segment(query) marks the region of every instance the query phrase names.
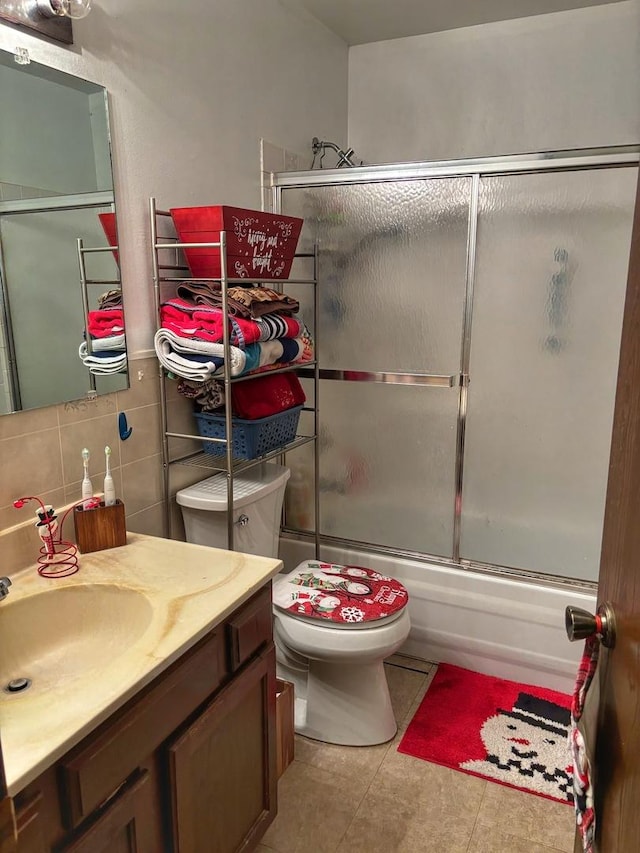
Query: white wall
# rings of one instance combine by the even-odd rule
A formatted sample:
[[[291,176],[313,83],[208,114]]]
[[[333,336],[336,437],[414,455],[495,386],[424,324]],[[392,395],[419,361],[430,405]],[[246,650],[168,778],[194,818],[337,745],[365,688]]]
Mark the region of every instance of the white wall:
[[[157,0],[152,5],[141,0],[98,0],[86,20],[74,23],[75,46],[68,48],[0,23],[0,48],[13,52],[17,46],[28,48],[31,59],[104,85],[109,90],[121,261],[130,355],[151,347],[153,326],[148,211],[148,196],[156,195],[162,207],[221,202],[260,208],[260,137],[288,149],[306,151],[314,134],[344,140],[347,122],[347,45],[307,15],[288,10],[276,0],[191,0],[186,4]]]
[[[640,1],[631,1],[352,47],[349,54],[349,144],[369,163],[414,161],[634,143],[640,142]]]

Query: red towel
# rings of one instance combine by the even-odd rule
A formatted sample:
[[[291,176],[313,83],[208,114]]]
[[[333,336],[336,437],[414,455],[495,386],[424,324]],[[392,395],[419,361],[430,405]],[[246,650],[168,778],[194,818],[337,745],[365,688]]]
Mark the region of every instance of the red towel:
[[[236,415],[242,418],[251,420],[271,416],[296,406],[303,405],[306,398],[298,377],[292,373],[287,373],[266,376],[232,385],[232,406]]]
[[[88,330],[91,336],[96,338],[105,337],[124,331],[124,313],[122,307],[118,308],[110,308],[88,311]]]

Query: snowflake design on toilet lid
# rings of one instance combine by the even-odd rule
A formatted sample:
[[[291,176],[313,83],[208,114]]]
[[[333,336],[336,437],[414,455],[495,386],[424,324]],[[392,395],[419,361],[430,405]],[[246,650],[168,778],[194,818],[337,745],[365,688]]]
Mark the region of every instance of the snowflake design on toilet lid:
[[[294,615],[342,624],[356,624],[384,619],[396,614],[407,604],[408,592],[399,581],[364,567],[347,566],[311,560],[302,562],[292,573],[281,576],[273,582],[273,601],[275,606]]]

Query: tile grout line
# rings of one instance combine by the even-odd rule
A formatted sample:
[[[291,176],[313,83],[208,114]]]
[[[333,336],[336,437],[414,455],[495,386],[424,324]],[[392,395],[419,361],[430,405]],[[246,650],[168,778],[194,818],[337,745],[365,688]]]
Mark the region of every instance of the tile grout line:
[[[488,782],[485,779],[485,785],[481,799],[479,803],[477,812],[466,849],[466,853],[472,853],[471,846],[476,827],[478,825],[478,821],[479,817],[482,807],[486,795]]]
[[[343,841],[347,835],[351,827],[355,820],[357,814],[374,781],[378,774],[391,745],[392,741],[391,740],[384,754],[381,762],[375,773],[362,795],[345,830],[339,839],[334,852],[337,853]]]

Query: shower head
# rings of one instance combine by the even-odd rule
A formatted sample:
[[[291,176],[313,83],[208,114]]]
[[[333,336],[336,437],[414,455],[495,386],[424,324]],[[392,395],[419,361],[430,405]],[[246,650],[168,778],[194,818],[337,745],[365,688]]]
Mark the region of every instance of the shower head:
[[[313,160],[310,168],[313,169],[318,155],[320,153],[320,163],[319,168],[323,168],[323,159],[327,149],[331,149],[337,154],[338,160],[336,167],[340,168],[344,166],[353,167],[357,165],[353,160],[354,152],[353,148],[349,148],[345,151],[333,142],[319,140],[317,136],[312,139],[312,146]]]

